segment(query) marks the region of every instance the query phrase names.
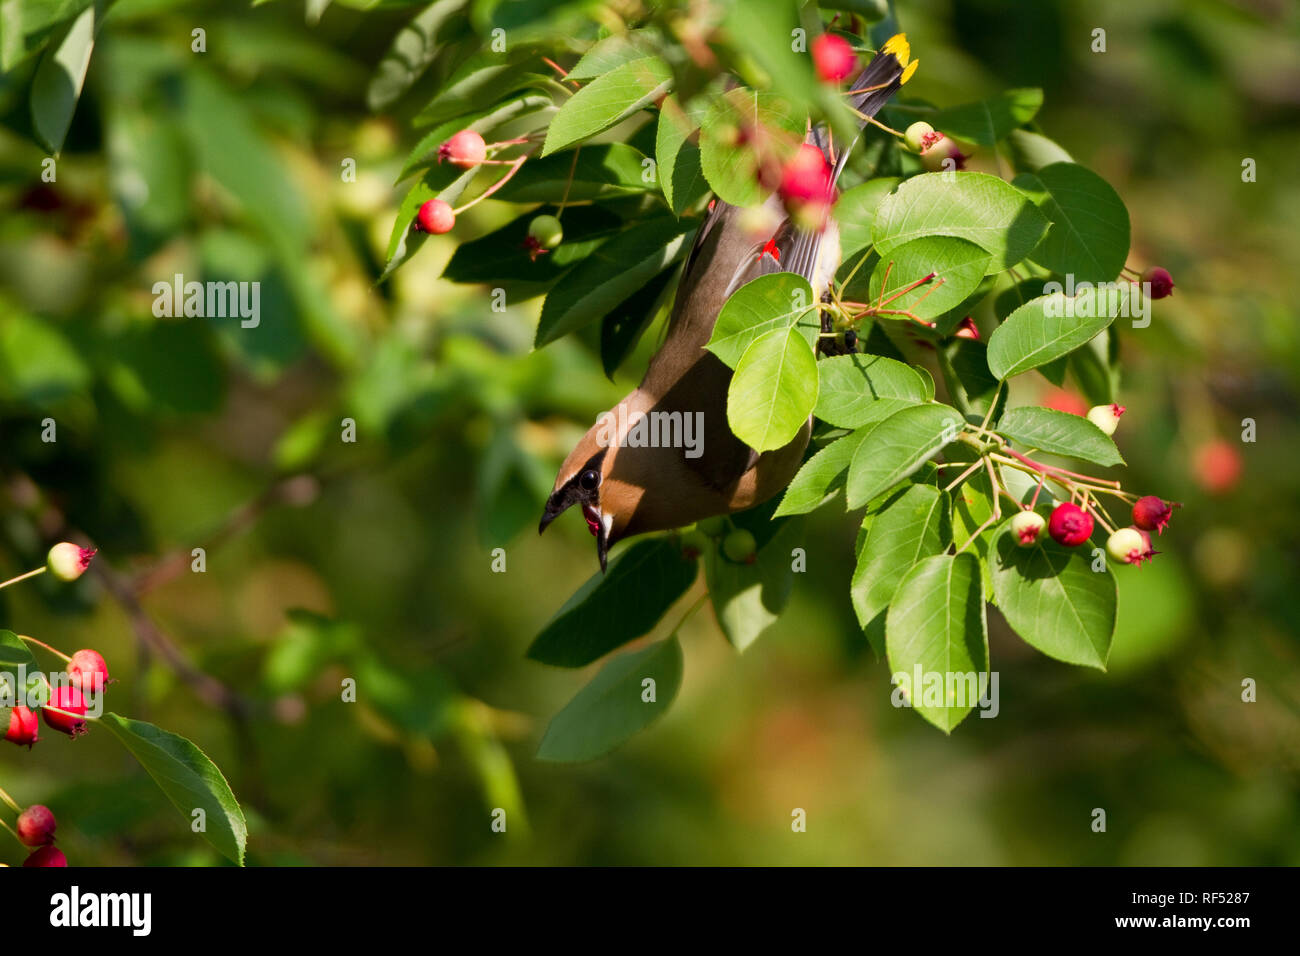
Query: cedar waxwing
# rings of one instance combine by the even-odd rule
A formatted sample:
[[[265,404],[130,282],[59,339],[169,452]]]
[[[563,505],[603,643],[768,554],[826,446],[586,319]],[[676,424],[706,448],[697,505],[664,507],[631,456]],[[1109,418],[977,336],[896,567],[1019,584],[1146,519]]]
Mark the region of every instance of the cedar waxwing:
[[[798,273],[808,279],[815,296],[822,297],[840,264],[839,236],[833,217],[818,231],[795,227],[774,195],[765,203],[779,225],[770,241],[757,237],[740,220],[744,211],[715,198],[697,234],[683,270],[665,340],[651,360],[641,384],[593,426],[563,462],[539,526],[539,533],[572,504],[580,504],[604,570],[609,549],[618,541],[637,534],[680,527],[708,517],[736,512],[761,503],[785,488],[801,465],[811,430],[811,417],[788,445],[758,454],[733,435],[727,422],[726,401],[732,370],[706,348],[721,308],[734,291],[757,276],[782,271]],[[879,111],[915,70],[905,36],[892,37],[851,84],[848,102],[860,115],[859,128]],[[831,189],[843,168],[852,142],[834,158],[825,129],[817,128],[808,137],[832,166]],[[676,439],[691,438],[664,443],[644,440],[645,422]],[[628,439],[637,426],[642,428],[641,439]]]

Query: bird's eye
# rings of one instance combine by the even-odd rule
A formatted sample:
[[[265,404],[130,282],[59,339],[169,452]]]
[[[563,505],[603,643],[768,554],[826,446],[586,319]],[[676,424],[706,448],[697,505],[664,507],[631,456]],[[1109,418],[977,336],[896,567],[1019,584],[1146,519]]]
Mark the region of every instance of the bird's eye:
[[[581,488],[588,491],[595,490],[600,483],[601,475],[596,469],[588,469],[581,474],[579,480],[579,484]]]

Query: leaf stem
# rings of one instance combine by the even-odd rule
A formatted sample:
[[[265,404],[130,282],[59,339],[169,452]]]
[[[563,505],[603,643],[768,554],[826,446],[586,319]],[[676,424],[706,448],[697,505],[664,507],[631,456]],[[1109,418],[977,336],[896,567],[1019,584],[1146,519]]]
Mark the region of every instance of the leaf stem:
[[[0,799],[16,812],[21,812],[21,808],[13,798],[2,788],[0,788]]]

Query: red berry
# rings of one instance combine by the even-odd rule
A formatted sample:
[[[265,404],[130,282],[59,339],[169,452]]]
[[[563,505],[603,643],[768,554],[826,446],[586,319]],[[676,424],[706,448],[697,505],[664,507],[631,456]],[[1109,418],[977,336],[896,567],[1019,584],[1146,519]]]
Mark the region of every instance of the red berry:
[[[24,867],[67,867],[66,856],[59,850],[52,846],[43,846],[35,851],[26,858],[22,865]]]
[[[486,143],[479,133],[467,129],[456,133],[438,148],[438,162],[441,163],[444,159],[463,168],[469,168],[481,164],[486,157]]]
[[[87,693],[100,693],[109,681],[108,671],[105,660],[97,651],[90,649],[83,649],[75,652],[70,659],[67,669],[70,684]]]
[[[1197,448],[1194,454],[1194,469],[1199,482],[1205,490],[1212,494],[1220,494],[1228,491],[1235,486],[1242,472],[1242,462],[1240,454],[1233,445],[1223,439],[1216,439]]]
[[[979,329],[970,316],[966,316],[962,320],[957,330],[954,334],[956,338],[964,338],[977,341],[980,340]]]
[[[31,709],[23,705],[17,705],[12,709],[5,739],[20,745],[26,745],[30,748],[38,739],[38,729],[39,725],[36,713]]]
[[[1041,398],[1042,404],[1048,408],[1084,417],[1089,410],[1084,400],[1073,393],[1059,388],[1050,388]]]
[[[1169,272],[1162,267],[1150,267],[1140,276],[1141,282],[1150,286],[1150,298],[1155,299],[1161,299],[1170,295],[1174,288],[1174,283]]]
[[[42,709],[46,724],[52,729],[74,737],[86,732],[86,721],[78,718],[86,713],[86,705],[81,689],[71,686],[61,686],[53,689],[48,703]],[[65,711],[69,713],[56,712]]]
[[[1070,547],[1078,546],[1088,539],[1092,532],[1094,525],[1093,518],[1086,511],[1071,503],[1065,502],[1058,505],[1051,514],[1048,526],[1051,537],[1060,544]]]
[[[455,218],[454,213],[450,205],[441,199],[432,199],[425,202],[419,209],[417,216],[419,227],[425,232],[435,234],[444,234],[450,231],[455,225]]]
[[[1137,501],[1133,507],[1133,521],[1137,528],[1147,531],[1155,530],[1161,535],[1168,524],[1174,507],[1181,507],[1181,503],[1167,502],[1156,496],[1145,496]]]
[[[849,43],[837,35],[824,33],[812,41],[811,52],[816,71],[822,80],[828,82],[838,82],[851,73],[856,65],[856,57]]]
[[[783,167],[779,190],[782,199],[809,202],[826,202],[829,198],[831,182],[831,169],[821,151],[814,145],[803,143]]]
[[[32,805],[23,810],[18,816],[15,829],[20,841],[25,845],[32,847],[42,846],[53,842],[57,824],[54,814],[44,805]]]

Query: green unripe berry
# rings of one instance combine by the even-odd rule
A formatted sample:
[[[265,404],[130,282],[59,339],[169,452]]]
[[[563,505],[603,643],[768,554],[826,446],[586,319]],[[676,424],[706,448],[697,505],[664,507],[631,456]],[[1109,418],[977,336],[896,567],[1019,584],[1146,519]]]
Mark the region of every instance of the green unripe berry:
[[[935,132],[933,127],[929,123],[922,121],[917,121],[909,126],[904,133],[904,141],[908,149],[919,154],[925,146],[924,137]]]
[[[682,531],[680,538],[681,549],[684,556],[692,560],[696,559],[704,553],[711,543],[711,539],[702,531],[695,527]]]
[[[535,241],[540,248],[553,251],[563,240],[563,231],[561,223],[556,217],[549,215],[541,215],[534,218],[529,225],[528,236]]]
[[[1046,523],[1045,519],[1034,511],[1022,511],[1013,517],[1010,526],[1017,544],[1021,547],[1031,547],[1036,543]]]
[[[729,560],[739,563],[753,563],[756,558],[757,544],[754,535],[745,529],[736,529],[726,536],[722,544],[723,552]]]
[[[728,527],[728,520],[726,515],[709,517],[701,520],[695,525],[699,530],[711,537],[717,537],[725,533]]]

